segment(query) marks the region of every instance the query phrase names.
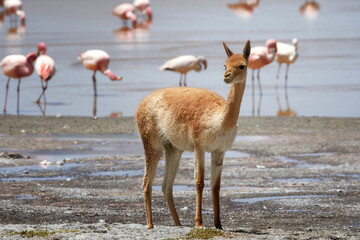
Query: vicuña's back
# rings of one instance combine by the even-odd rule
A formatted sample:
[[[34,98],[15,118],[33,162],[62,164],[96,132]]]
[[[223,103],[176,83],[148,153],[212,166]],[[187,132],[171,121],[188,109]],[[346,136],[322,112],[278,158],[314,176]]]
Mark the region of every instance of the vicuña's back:
[[[142,118],[146,118],[143,131],[152,131],[157,132],[157,140],[160,144],[163,142],[169,142],[177,148],[186,151],[194,151],[194,146],[196,145],[202,148],[207,152],[211,152],[215,149],[220,148],[224,150],[228,149],[231,145],[233,140],[228,141],[230,146],[219,146],[215,142],[216,138],[221,136],[221,124],[226,101],[219,95],[211,91],[199,88],[169,88],[159,90],[150,95],[141,102],[138,109],[138,121],[143,122]],[[224,145],[224,141],[220,141],[220,145]]]
[[[144,147],[146,165],[143,185],[148,228],[152,228],[151,198],[152,184],[156,171],[157,164],[165,150],[165,169],[163,191],[175,224],[181,225],[173,202],[172,189],[175,177],[183,151],[194,151],[195,165],[196,207],[196,227],[202,227],[201,203],[204,184],[204,172],[205,152],[211,152],[212,156],[211,171],[211,181],[214,205],[214,223],[217,228],[221,228],[219,202],[220,181],[224,152],[231,147],[236,135],[236,126],[246,82],[247,66],[250,53],[250,42],[248,41],[242,54],[233,54],[223,42],[228,58],[224,65],[226,69],[223,80],[231,86],[226,102],[220,95],[208,90],[199,88],[170,88],[158,90],[148,96],[139,104],[136,114],[138,127]]]

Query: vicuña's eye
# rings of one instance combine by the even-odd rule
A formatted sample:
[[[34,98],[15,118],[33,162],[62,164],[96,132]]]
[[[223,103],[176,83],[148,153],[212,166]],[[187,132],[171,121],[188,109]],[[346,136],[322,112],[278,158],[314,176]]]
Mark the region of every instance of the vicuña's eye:
[[[244,70],[245,69],[245,65],[241,65],[238,67],[242,70]]]
[[[224,67],[225,71],[227,68],[225,64]]]

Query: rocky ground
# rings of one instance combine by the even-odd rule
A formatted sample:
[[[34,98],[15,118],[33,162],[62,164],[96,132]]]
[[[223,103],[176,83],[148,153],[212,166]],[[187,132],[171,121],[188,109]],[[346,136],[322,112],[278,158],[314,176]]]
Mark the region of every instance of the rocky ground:
[[[185,239],[200,238],[200,232],[193,232],[195,209],[195,191],[193,185],[193,162],[190,154],[184,154],[174,185],[174,199],[183,227],[174,227],[161,191],[164,167],[164,161],[160,162],[154,183],[153,200],[153,214],[155,229],[147,230],[141,185],[144,166],[141,143],[136,133],[135,123],[132,118],[115,118],[57,117],[5,116],[0,121],[0,177],[0,239],[21,239],[27,237],[38,239]],[[224,231],[216,233],[219,239],[360,239],[360,119],[334,118],[308,118],[302,117],[286,118],[267,117],[261,118],[244,117],[239,119],[238,136],[231,150],[225,156],[221,188],[221,215]],[[207,156],[203,210],[204,225],[212,228],[213,211],[209,181],[209,156]],[[210,239],[213,229],[205,229],[203,234]]]

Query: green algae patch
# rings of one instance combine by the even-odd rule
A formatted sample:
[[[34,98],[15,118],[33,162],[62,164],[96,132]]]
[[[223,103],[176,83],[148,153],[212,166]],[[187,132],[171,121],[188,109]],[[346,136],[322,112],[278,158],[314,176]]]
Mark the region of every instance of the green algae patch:
[[[33,230],[25,230],[17,232],[18,231],[11,231],[13,230],[9,231],[5,234],[2,235],[13,236],[20,236],[23,238],[43,237],[48,237],[57,233],[70,233],[81,232],[78,230],[71,230],[55,231],[41,230],[37,231]]]
[[[169,240],[177,240],[182,239],[186,240],[197,239],[211,239],[215,237],[221,236],[222,237],[230,237],[230,234],[218,229],[208,228],[202,228],[200,229],[193,229],[184,237],[177,238],[173,239],[166,239]]]
[[[24,238],[42,237],[47,237],[52,235],[56,233],[57,232],[51,232],[47,230],[33,231],[35,230],[25,230],[18,232],[14,231],[10,231],[6,233],[6,235],[11,236],[19,235],[20,236]]]
[[[192,229],[188,234],[188,235],[186,239],[211,239],[217,236],[225,236],[225,235],[224,231],[217,229],[209,228],[206,228],[202,229]]]

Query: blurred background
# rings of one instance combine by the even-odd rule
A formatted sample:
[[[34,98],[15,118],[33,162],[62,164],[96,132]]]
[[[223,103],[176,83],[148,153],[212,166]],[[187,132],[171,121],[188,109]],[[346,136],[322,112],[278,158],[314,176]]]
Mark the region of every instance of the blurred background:
[[[191,87],[207,88],[226,98],[230,86],[223,82],[224,64],[226,57],[222,44],[224,40],[234,53],[241,53],[247,39],[251,39],[251,46],[265,46],[265,41],[270,38],[290,44],[293,38],[298,38],[298,60],[289,67],[288,85],[285,89],[285,64],[281,69],[278,89],[275,88],[278,63],[275,61],[261,69],[262,97],[256,87],[254,96],[251,90],[251,69],[248,70],[248,78],[240,116],[275,116],[280,115],[303,116],[360,117],[360,1],[356,0],[341,1],[337,0],[310,1],[298,0],[254,0],[248,1],[224,0],[154,0],[150,2],[153,13],[152,22],[138,20],[137,28],[125,27],[119,18],[110,14],[116,6],[127,1],[63,0],[23,0],[23,9],[26,13],[26,21],[25,25],[11,23],[9,17],[0,13],[0,59],[10,54],[25,54],[36,51],[38,42],[42,41],[47,44],[47,54],[56,61],[57,71],[50,83],[46,94],[47,100],[46,115],[63,115],[92,116],[93,100],[92,72],[85,69],[77,59],[78,54],[90,49],[102,49],[111,56],[110,69],[124,79],[119,82],[111,82],[105,75],[97,74],[98,85],[97,116],[133,116],[140,100],[158,88],[178,86],[180,74],[172,72],[164,72],[157,70],[165,61],[180,55],[188,54],[205,56],[208,62],[208,67],[205,71],[197,72],[192,71],[187,74],[187,84]],[[29,115],[41,115],[42,113],[35,101],[41,92],[39,77],[34,72],[32,76],[25,78],[21,84],[21,97],[20,114]],[[11,80],[7,110],[7,114],[16,114],[16,80]],[[4,106],[4,96],[7,77],[0,74],[0,108]]]

